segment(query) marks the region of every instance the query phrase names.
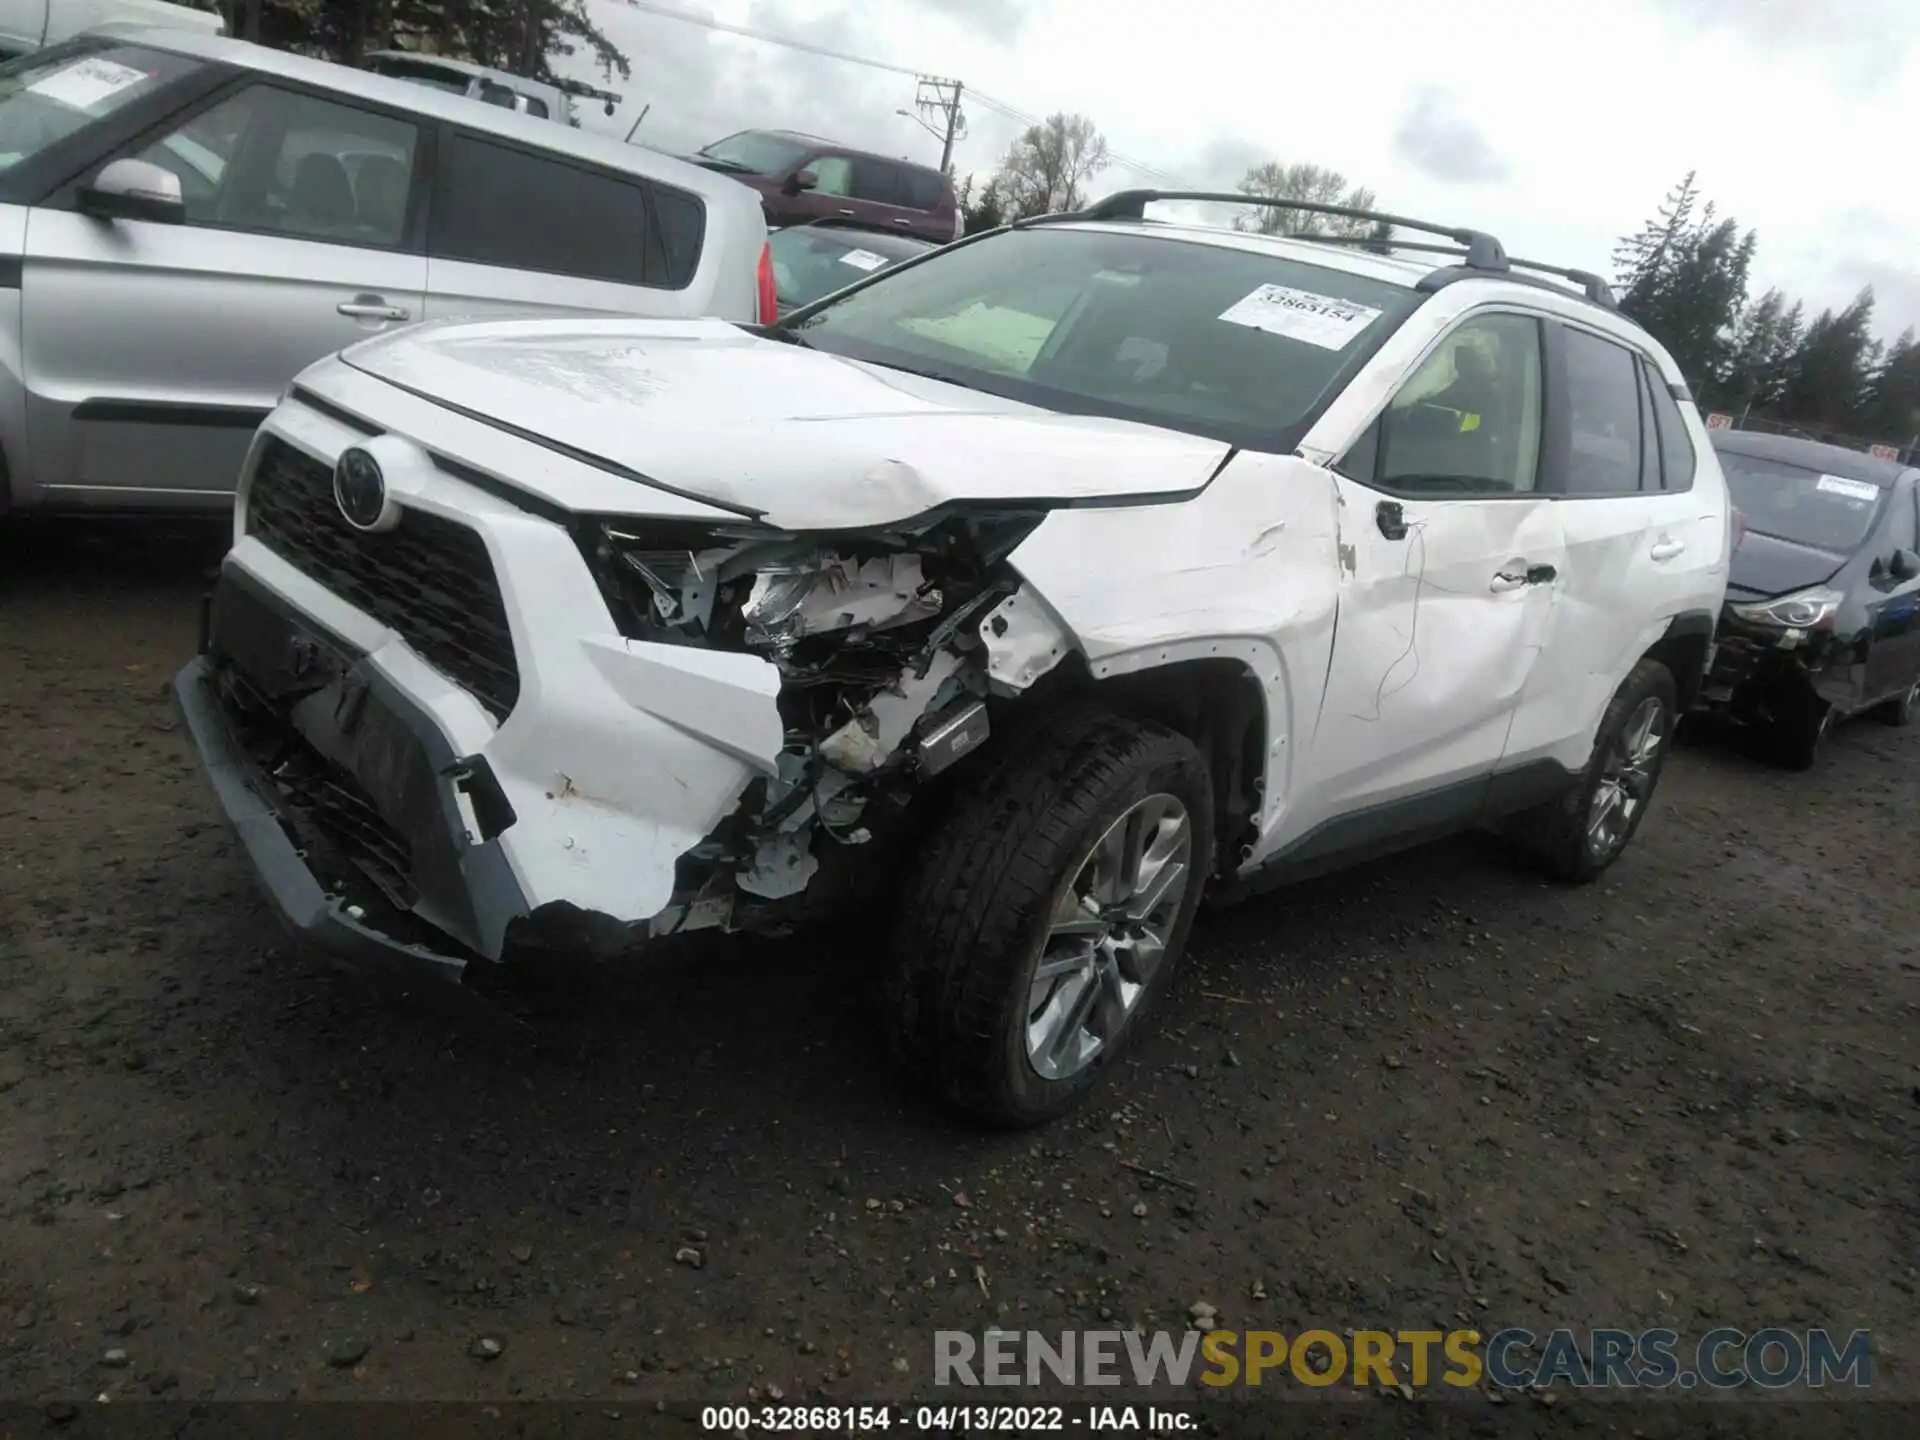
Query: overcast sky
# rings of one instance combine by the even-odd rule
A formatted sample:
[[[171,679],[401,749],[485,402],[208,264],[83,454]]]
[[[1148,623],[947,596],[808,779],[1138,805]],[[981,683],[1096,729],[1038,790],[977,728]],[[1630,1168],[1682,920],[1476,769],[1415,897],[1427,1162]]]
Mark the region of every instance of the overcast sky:
[[[1223,0],[1117,5],[1108,0],[658,0],[663,5],[881,61],[959,78],[987,98],[965,106],[970,131],[956,150],[956,172],[992,172],[1021,125],[986,100],[1035,116],[1062,109],[1090,114],[1117,153],[1161,173],[1147,176],[1117,161],[1094,181],[1094,193],[1171,178],[1229,189],[1249,164],[1269,159],[1327,164],[1374,188],[1386,209],[1494,230],[1516,255],[1611,273],[1610,250],[1690,167],[1720,211],[1761,232],[1754,293],[1774,284],[1818,307],[1845,304],[1863,283],[1875,286],[1877,330],[1888,337],[1920,321],[1920,186],[1912,178],[1915,97],[1920,95],[1920,4],[1913,0],[1448,0],[1339,0],[1332,4]],[[940,143],[896,111],[913,107],[914,80],[657,17],[613,0],[588,0],[599,22],[634,65],[615,118],[593,111],[585,124],[624,132],[650,103],[637,140],[682,152],[744,127],[794,128],[936,164]]]

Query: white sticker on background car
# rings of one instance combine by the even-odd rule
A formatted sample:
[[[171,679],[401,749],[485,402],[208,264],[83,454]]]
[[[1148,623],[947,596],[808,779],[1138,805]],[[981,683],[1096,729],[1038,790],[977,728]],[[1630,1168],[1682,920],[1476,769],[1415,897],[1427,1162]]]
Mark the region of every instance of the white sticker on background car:
[[[1869,483],[1824,474],[1819,477],[1816,488],[1820,491],[1836,494],[1850,499],[1871,502],[1877,501],[1880,493],[1879,487]]]
[[[148,72],[96,57],[87,57],[76,61],[28,86],[29,91],[77,109],[88,110],[121,91],[149,79]]]
[[[1329,350],[1342,350],[1382,314],[1379,309],[1284,286],[1265,283],[1217,317],[1228,322],[1288,337]]]
[[[854,249],[843,253],[839,258],[840,262],[868,272],[884,267],[887,262],[885,257],[864,250]]]

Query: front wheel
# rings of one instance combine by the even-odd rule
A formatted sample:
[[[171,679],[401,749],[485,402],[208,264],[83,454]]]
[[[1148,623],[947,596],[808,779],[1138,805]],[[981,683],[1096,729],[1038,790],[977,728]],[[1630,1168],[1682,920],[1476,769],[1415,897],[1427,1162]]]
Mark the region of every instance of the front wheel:
[[[1560,797],[1514,818],[1509,830],[1529,860],[1554,877],[1579,884],[1596,879],[1623,853],[1645,816],[1663,768],[1677,714],[1676,686],[1669,670],[1657,661],[1642,659],[1615,693],[1602,719],[1590,759],[1579,780]]]
[[[1812,769],[1822,753],[1837,716],[1835,708],[1824,701],[1810,698],[1804,705],[1774,718],[1767,732],[1777,763],[1789,769],[1803,771]]]
[[[979,1119],[1015,1126],[1037,1124],[1069,1110],[1135,1037],[1177,969],[1210,866],[1213,807],[1207,766],[1191,741],[1161,725],[1089,710],[1060,718],[1015,750],[966,797],[926,846],[902,895],[886,992],[896,1052],[950,1101]]]

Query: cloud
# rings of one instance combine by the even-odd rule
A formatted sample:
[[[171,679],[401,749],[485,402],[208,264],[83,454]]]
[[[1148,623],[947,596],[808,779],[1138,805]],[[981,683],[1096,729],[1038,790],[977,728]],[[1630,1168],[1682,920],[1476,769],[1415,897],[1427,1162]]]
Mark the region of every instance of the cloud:
[[[1764,54],[1817,51],[1844,68],[1853,82],[1875,88],[1898,78],[1920,36],[1912,0],[1750,0],[1651,0],[1652,8],[1699,34],[1727,37]]]
[[[1430,85],[1419,90],[1402,116],[1392,139],[1395,156],[1416,170],[1442,181],[1465,184],[1488,184],[1506,179],[1511,167],[1454,97]]]
[[[988,35],[1004,40],[1015,39],[1031,17],[1037,0],[908,0],[909,6],[914,4],[941,17],[954,20]]]

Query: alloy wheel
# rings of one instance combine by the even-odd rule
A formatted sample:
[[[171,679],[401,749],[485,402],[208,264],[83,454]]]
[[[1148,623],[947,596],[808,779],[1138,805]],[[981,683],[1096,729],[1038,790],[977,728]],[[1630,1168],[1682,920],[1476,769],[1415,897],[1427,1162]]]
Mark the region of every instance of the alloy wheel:
[[[1649,696],[1634,710],[1607,753],[1588,813],[1586,844],[1595,859],[1608,859],[1625,844],[1640,811],[1651,796],[1661,751],[1667,737],[1666,707],[1658,697]]]
[[[1045,1080],[1065,1080],[1085,1069],[1114,1040],[1144,996],[1161,964],[1192,880],[1193,834],[1187,807],[1172,794],[1156,793],[1139,800],[1109,826],[1085,857],[1055,906],[1034,972],[1026,1007],[1025,1042],[1029,1064]]]

